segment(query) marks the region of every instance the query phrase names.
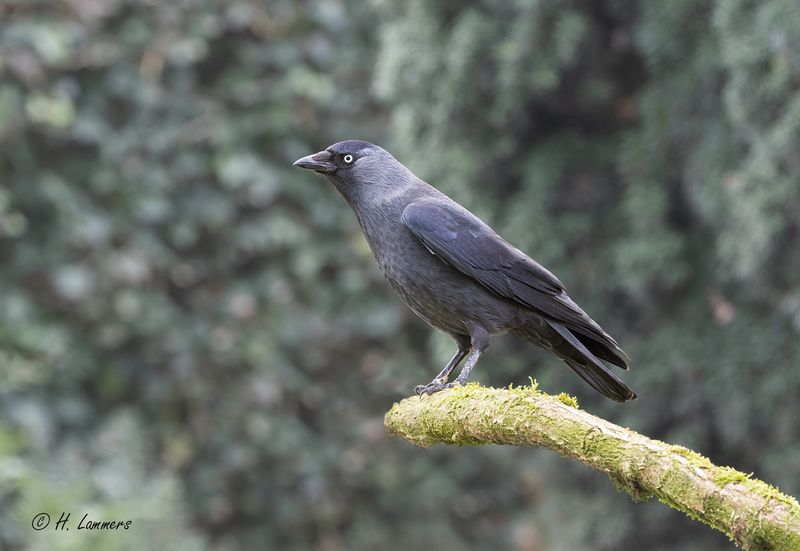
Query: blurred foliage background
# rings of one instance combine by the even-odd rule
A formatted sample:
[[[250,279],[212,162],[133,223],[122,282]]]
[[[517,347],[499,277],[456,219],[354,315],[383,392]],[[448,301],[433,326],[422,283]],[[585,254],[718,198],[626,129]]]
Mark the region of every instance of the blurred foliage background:
[[[686,0],[640,4],[615,0],[417,1],[89,0],[1,0],[0,16],[0,548],[5,549],[514,549],[518,550],[731,549],[726,538],[658,503],[634,504],[604,477],[545,451],[497,448],[418,450],[385,435],[383,411],[438,371],[455,347],[408,312],[385,286],[346,203],[321,179],[291,167],[292,160],[346,138],[378,141],[416,172],[490,222],[502,235],[556,272],[579,303],[618,339],[634,361],[626,379],[641,399],[620,407],[594,393],[553,357],[513,338],[497,338],[475,374],[486,385],[524,384],[533,375],[546,391],[576,393],[585,409],[654,437],[678,443],[800,495],[800,415],[800,12],[796,0]],[[134,519],[130,531],[106,533],[33,531],[30,520],[40,511],[101,519]]]

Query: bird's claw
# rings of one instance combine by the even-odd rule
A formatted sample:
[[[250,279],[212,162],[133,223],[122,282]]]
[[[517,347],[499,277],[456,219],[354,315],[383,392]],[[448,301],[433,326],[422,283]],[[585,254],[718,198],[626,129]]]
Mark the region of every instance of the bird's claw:
[[[445,388],[445,384],[441,382],[437,381],[433,381],[425,385],[417,385],[414,389],[415,393],[418,395],[426,394],[430,395],[441,390]]]
[[[414,388],[414,392],[418,395],[426,394],[431,395],[442,390],[455,387],[456,386],[461,386],[461,384],[458,380],[447,384],[444,380],[435,379],[426,385],[418,385]]]

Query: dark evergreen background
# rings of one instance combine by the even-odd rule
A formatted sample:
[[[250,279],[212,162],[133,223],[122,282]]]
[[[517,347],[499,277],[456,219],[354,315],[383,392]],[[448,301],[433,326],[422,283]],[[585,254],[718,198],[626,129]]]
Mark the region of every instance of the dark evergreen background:
[[[724,537],[658,503],[634,504],[604,477],[545,451],[494,447],[418,450],[385,434],[381,416],[390,405],[436,373],[454,349],[449,339],[428,329],[394,298],[376,268],[351,212],[325,181],[291,167],[292,160],[348,137],[377,141],[415,171],[482,216],[509,240],[558,273],[576,300],[618,339],[634,361],[626,379],[641,398],[623,407],[602,399],[553,357],[510,337],[494,341],[474,377],[488,385],[524,384],[533,375],[546,391],[576,393],[585,409],[654,437],[684,445],[771,482],[790,494],[800,495],[800,13],[797,0],[630,2],[616,0],[416,1],[269,1],[1,0],[0,22],[0,549],[320,549],[713,550],[733,547]],[[130,531],[104,534],[33,532],[29,522],[39,511],[135,520]]]

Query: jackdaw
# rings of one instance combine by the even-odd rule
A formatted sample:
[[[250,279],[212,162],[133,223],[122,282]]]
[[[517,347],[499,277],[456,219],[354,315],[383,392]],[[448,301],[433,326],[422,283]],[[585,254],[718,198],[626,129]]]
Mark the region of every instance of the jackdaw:
[[[415,387],[417,394],[430,394],[458,384],[464,385],[471,371],[488,345],[490,336],[511,332],[555,354],[590,385],[606,397],[619,402],[635,399],[637,395],[609,369],[601,359],[627,370],[628,358],[615,341],[568,296],[561,281],[541,265],[508,243],[478,217],[418,177],[381,147],[365,141],[349,140],[333,144],[324,151],[298,159],[294,165],[325,175],[353,209],[379,267],[394,290],[415,313],[429,324],[448,333],[457,342],[458,350],[440,373],[429,384]],[[455,382],[448,383],[449,374],[471,353]]]

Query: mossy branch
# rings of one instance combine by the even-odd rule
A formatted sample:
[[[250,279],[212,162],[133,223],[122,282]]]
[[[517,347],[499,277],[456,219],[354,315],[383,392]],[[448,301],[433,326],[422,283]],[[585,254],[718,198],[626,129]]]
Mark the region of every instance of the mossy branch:
[[[627,492],[637,501],[655,497],[672,507],[725,533],[738,545],[747,550],[800,550],[800,506],[796,500],[779,492],[776,488],[729,467],[718,467],[699,454],[688,449],[651,439],[580,410],[574,399],[563,394],[557,397],[547,395],[532,387],[505,389],[493,389],[472,384],[426,396],[408,398],[394,405],[385,417],[385,424],[390,433],[423,447],[439,443],[461,445],[502,444],[546,447],[609,475],[617,487]]]

